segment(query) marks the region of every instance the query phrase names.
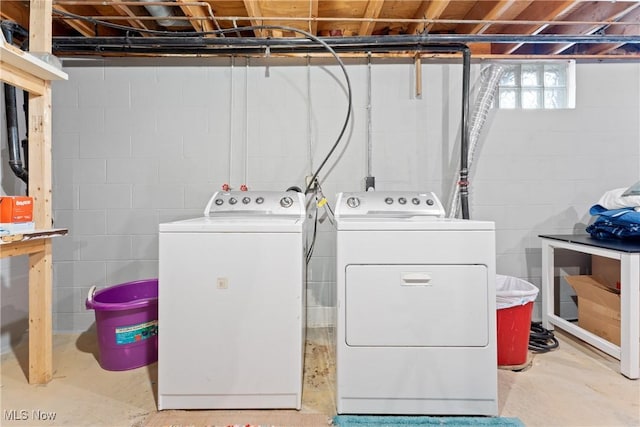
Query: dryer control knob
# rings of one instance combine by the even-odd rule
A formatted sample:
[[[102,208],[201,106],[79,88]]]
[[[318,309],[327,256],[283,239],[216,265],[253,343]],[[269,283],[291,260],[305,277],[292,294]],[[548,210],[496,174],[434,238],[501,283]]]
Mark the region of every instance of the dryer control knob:
[[[402,197],[401,196],[398,200],[399,203],[403,205],[406,204],[407,201],[406,198]]]
[[[420,202],[419,198],[415,197],[413,199],[412,197],[412,202],[414,205],[418,205]]]
[[[292,206],[293,202],[292,198],[288,197],[283,197],[280,201],[280,205],[285,208],[288,208]]]
[[[426,201],[427,205],[431,206],[434,205],[434,201],[431,199],[427,199]]]
[[[244,204],[249,204],[251,200],[249,197],[243,197],[242,202]]]
[[[256,199],[256,203],[258,204],[262,204],[264,202],[264,198],[260,196],[261,197],[257,197]]]
[[[215,202],[215,204],[219,206],[223,204],[225,202],[221,199],[216,199]]]
[[[235,205],[237,203],[237,199],[236,199],[232,197],[229,199],[229,203],[232,205]]]
[[[385,203],[390,205],[393,203],[393,199],[394,198],[388,197],[386,198],[385,199]]]
[[[349,197],[347,200],[347,206],[351,208],[356,208],[360,205],[360,201],[359,198],[355,197]]]

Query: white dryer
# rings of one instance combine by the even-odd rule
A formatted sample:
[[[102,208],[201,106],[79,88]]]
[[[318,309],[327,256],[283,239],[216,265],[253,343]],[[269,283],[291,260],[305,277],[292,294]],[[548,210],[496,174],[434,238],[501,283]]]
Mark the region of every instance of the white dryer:
[[[336,396],[337,412],[343,414],[497,415],[497,375],[495,277],[495,228],[493,222],[444,218],[444,208],[432,192],[376,192],[339,193],[336,205],[337,247]]]
[[[206,409],[301,408],[305,331],[305,263],[304,244],[305,200],[300,192],[237,191],[215,193],[206,207],[203,217],[159,224],[159,304],[158,409]]]

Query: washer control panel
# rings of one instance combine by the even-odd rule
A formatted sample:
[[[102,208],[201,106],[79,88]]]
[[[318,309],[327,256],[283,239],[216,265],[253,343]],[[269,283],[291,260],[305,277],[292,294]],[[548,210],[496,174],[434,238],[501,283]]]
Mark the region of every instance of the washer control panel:
[[[444,217],[445,213],[443,206],[437,196],[432,192],[377,191],[370,191],[366,192],[361,192],[339,193],[336,205],[336,217],[357,216],[378,216],[382,217],[417,216],[423,216]]]
[[[305,212],[304,197],[302,193],[291,191],[221,191],[213,194],[206,207],[204,213],[205,216],[210,216],[218,214],[233,214],[237,216],[264,215],[271,215],[304,216]]]

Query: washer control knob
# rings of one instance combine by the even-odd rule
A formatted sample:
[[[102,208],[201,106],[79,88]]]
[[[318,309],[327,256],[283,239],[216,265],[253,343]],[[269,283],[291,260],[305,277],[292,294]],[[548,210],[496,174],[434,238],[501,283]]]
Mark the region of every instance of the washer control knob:
[[[280,201],[280,205],[285,208],[288,208],[292,206],[293,202],[293,201],[291,197],[283,197]]]
[[[426,201],[427,205],[431,206],[434,205],[434,201],[431,199],[427,199]]]
[[[219,206],[223,204],[224,203],[223,199],[216,199],[215,202],[215,204]]]
[[[347,206],[351,208],[356,208],[360,205],[360,201],[359,198],[355,197],[349,197],[347,200]]]
[[[414,205],[418,205],[420,202],[419,198],[415,197],[413,199],[412,197],[412,202]]]
[[[405,197],[400,197],[398,200],[399,203],[403,205],[406,204],[407,201]]]
[[[262,204],[264,202],[264,198],[262,197],[257,197],[255,201],[258,204]]]
[[[393,202],[393,198],[389,197],[387,197],[386,199],[385,197],[385,202],[386,204],[391,205]]]
[[[251,201],[250,197],[243,197],[242,202],[244,204],[249,204]]]
[[[237,199],[233,197],[232,196],[229,200],[229,202],[231,205],[235,205],[237,203]]]

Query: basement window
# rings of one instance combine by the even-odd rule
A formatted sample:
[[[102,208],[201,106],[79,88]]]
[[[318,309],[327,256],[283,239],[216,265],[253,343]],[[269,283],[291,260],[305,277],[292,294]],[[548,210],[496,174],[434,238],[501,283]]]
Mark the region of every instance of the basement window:
[[[496,106],[501,109],[570,109],[575,108],[575,61],[547,61],[543,62],[526,62],[514,64],[507,64],[498,86],[498,92],[495,102]]]

